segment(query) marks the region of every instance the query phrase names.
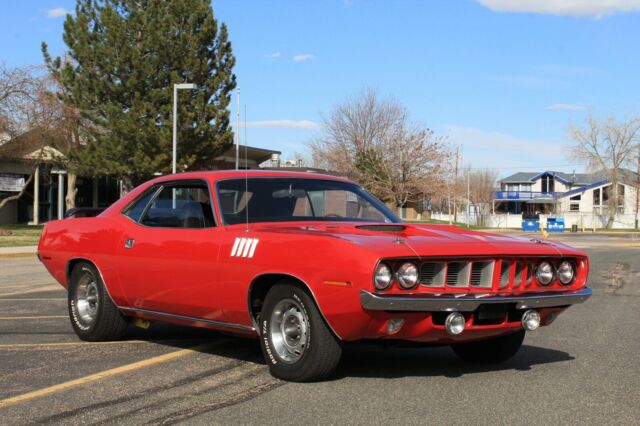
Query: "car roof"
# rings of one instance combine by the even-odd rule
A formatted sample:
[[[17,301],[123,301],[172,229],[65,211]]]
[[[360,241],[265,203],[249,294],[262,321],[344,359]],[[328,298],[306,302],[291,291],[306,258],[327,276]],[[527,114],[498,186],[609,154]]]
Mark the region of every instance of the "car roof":
[[[270,170],[253,169],[255,170],[228,170],[206,171],[189,172],[165,175],[155,178],[149,182],[158,183],[172,180],[181,179],[210,179],[214,181],[236,178],[275,177],[295,178],[304,179],[320,179],[349,182],[346,178],[328,174],[318,173]]]

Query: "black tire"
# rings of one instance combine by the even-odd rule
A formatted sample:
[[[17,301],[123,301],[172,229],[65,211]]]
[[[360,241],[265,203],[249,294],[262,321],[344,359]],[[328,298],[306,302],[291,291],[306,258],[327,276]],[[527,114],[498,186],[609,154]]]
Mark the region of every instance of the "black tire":
[[[331,375],[339,363],[342,353],[342,348],[340,343],[326,324],[313,300],[305,290],[293,284],[281,283],[273,286],[266,295],[260,317],[260,338],[263,354],[273,376],[284,380],[298,382],[318,381],[326,378]],[[277,330],[281,329],[279,324],[287,323],[286,314],[283,313],[284,319],[280,321],[280,312],[293,312],[289,317],[294,323],[290,330],[297,330],[297,339],[279,338],[288,335],[283,331],[279,336]],[[286,352],[291,347],[276,343],[281,342],[295,342],[303,353]],[[280,308],[290,304],[292,308]],[[288,354],[294,359],[285,359]],[[274,345],[274,335],[277,339]]]
[[[122,314],[112,302],[98,271],[92,264],[83,262],[76,265],[71,274],[68,291],[68,307],[70,319],[74,330],[80,339],[87,341],[103,341],[120,340],[124,335],[127,327],[127,323]],[[95,296],[95,304],[86,301]]]
[[[525,335],[525,329],[514,333],[486,340],[475,342],[456,344],[451,346],[454,352],[463,360],[468,362],[485,363],[499,363],[504,362],[511,358],[517,353],[521,346]]]

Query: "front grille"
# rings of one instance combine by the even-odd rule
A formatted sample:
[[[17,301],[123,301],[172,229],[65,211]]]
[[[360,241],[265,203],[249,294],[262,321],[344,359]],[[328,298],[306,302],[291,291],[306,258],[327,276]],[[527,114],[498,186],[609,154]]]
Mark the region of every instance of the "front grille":
[[[443,287],[445,282],[445,277],[446,263],[442,262],[429,262],[427,263],[423,263],[420,270],[420,283],[423,285],[437,287]]]
[[[470,291],[481,292],[486,289],[495,291],[514,290],[522,291],[538,285],[535,279],[535,269],[540,260],[539,258],[528,258],[524,256],[516,256],[507,258],[455,258],[451,259],[431,258],[419,263],[420,279],[420,285],[434,290],[447,288],[458,290],[466,289]]]
[[[493,276],[494,261],[458,261],[456,262],[426,262],[421,265],[420,272],[420,283],[425,286],[434,287],[445,287],[443,286],[462,288],[470,286],[474,287],[491,288]]]
[[[512,263],[510,261],[504,260],[501,263],[500,281],[499,286],[501,288],[507,287],[508,284],[510,280],[510,275]]]

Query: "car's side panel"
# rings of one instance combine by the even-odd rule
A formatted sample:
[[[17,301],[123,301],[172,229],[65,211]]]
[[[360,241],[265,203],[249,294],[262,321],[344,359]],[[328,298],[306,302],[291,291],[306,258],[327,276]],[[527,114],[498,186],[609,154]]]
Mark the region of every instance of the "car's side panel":
[[[366,329],[370,318],[359,306],[359,290],[365,286],[370,289],[371,276],[377,257],[363,248],[354,246],[340,239],[329,236],[311,238],[306,234],[252,231],[246,232],[243,226],[226,227],[221,237],[219,264],[220,278],[220,298],[226,321],[246,325],[252,325],[248,310],[248,294],[250,284],[258,277],[265,274],[281,274],[297,278],[307,286],[317,302],[322,313],[331,327],[341,339],[350,340],[357,337],[357,331]],[[246,251],[247,240],[252,246]],[[253,240],[257,242],[252,254]]]
[[[217,288],[217,271],[218,241],[220,232],[218,228],[191,229],[179,228],[153,228],[142,226],[123,216],[119,220],[124,231],[115,249],[119,279],[122,284],[128,307],[215,320],[221,320],[220,303]],[[131,247],[126,247],[126,240],[133,240]]]
[[[118,305],[126,303],[117,275],[115,252],[115,246],[121,235],[121,231],[116,222],[106,217],[67,219],[49,222],[46,226],[39,243],[38,254],[44,265],[61,285],[68,287],[67,276],[69,263],[78,259],[84,259],[90,261],[97,267],[114,302]]]

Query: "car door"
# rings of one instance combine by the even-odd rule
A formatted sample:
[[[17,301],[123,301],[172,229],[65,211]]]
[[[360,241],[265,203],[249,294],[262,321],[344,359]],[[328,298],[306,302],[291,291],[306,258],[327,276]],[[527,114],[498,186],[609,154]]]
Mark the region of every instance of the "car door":
[[[183,180],[164,183],[151,188],[127,209],[123,213],[124,232],[117,251],[119,259],[119,276],[123,291],[131,307],[143,311],[149,311],[216,320],[221,318],[221,308],[216,293],[218,282],[217,266],[220,234],[213,213],[211,192],[207,182],[198,180]]]

